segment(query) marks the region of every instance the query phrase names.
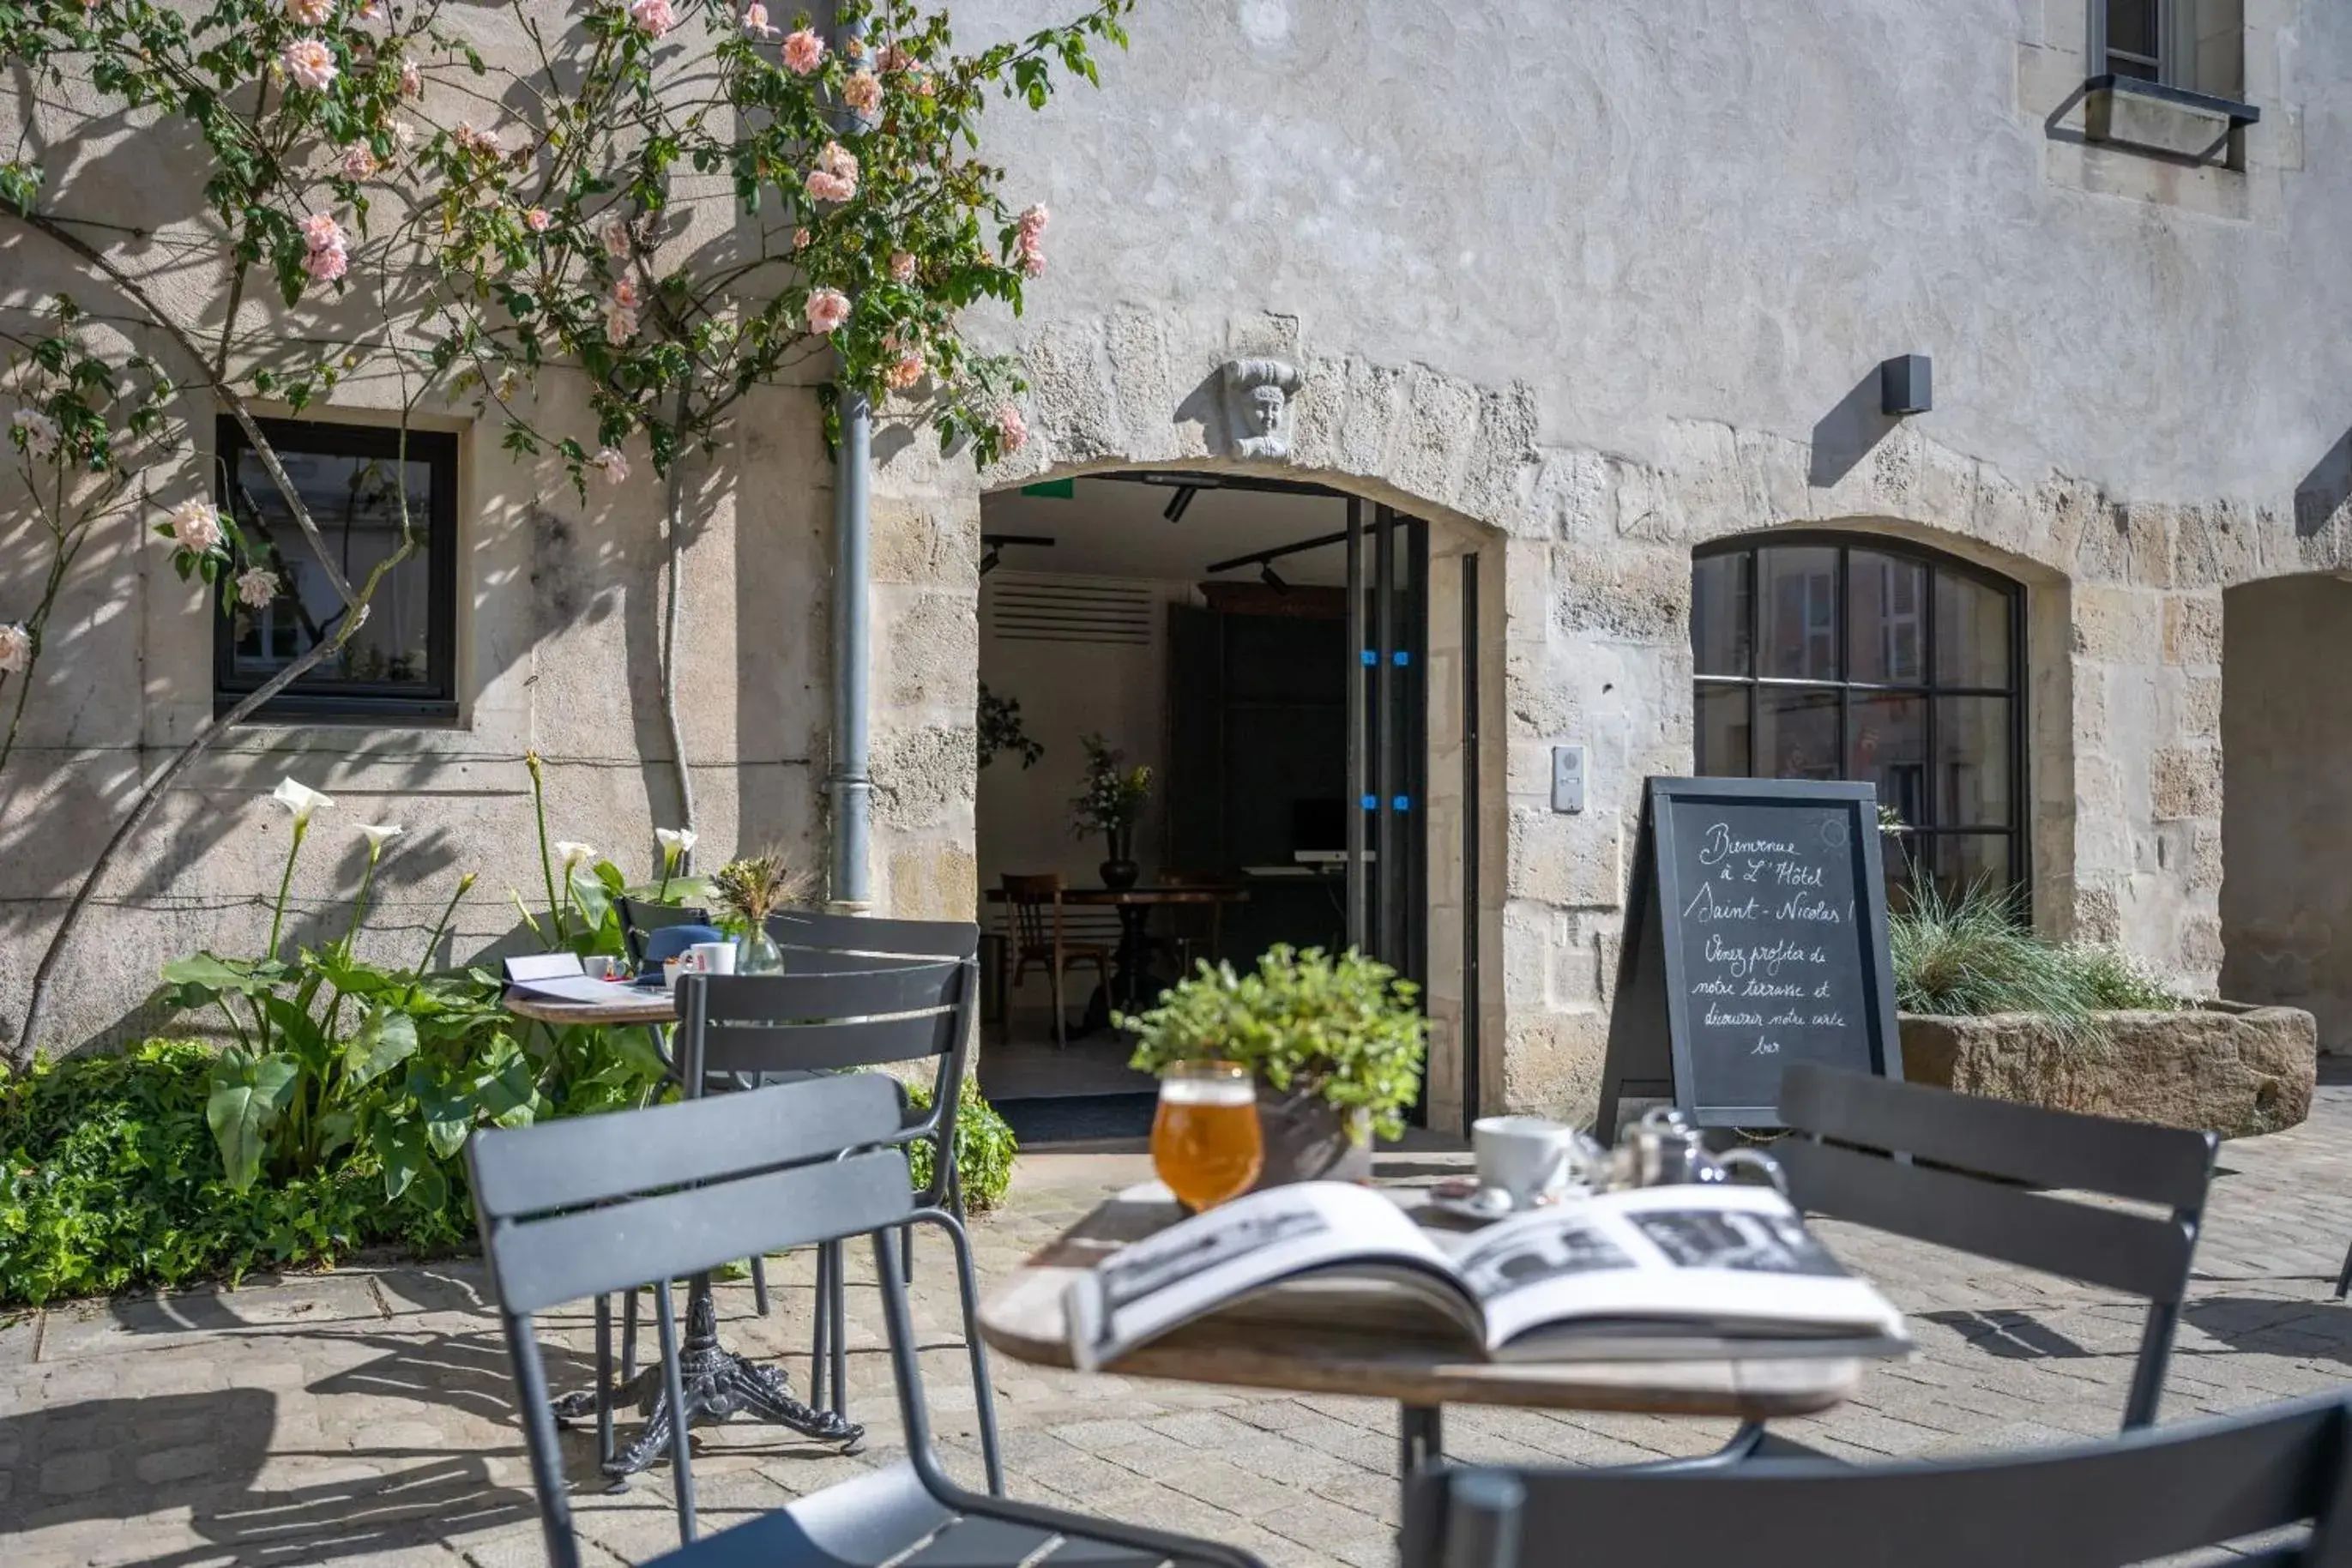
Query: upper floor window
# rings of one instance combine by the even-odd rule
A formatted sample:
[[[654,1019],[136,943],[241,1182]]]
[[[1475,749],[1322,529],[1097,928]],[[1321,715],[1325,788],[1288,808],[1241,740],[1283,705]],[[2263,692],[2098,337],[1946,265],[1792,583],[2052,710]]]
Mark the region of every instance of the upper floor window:
[[[2093,75],[2107,74],[2152,81],[2234,101],[2243,94],[2243,0],[2094,0],[2094,16],[2101,33],[2096,52],[2104,56],[2104,65],[2095,60]]]
[[[327,423],[269,420],[261,426],[343,576],[356,589],[401,544],[404,498],[415,548],[376,585],[364,625],[342,649],[303,676],[263,710],[269,717],[336,721],[446,719],[456,717],[457,440],[453,435]],[[317,644],[336,635],[346,611],[283,498],[234,419],[221,418],[217,433],[219,504],[234,515],[256,560],[277,571],[282,588],[274,602],[258,610],[239,605],[224,577],[225,616],[215,638],[215,710],[226,710]]]
[[[1966,562],[1882,540],[1816,534],[1727,545],[1702,552],[1694,563],[1692,638],[1696,662],[1696,770],[1701,775],[1869,780],[1906,825],[1885,861],[1896,888],[1926,876],[1955,894],[1977,884],[2020,889],[2027,879],[2021,589]]]

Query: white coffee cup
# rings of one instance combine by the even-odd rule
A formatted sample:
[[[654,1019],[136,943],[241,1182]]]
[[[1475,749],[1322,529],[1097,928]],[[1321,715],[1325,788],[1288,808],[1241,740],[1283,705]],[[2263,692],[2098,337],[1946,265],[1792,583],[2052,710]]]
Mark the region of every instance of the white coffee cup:
[[[1564,1186],[1577,1140],[1576,1130],[1564,1123],[1531,1114],[1482,1118],[1473,1123],[1473,1142],[1477,1177],[1482,1187],[1497,1189],[1510,1196],[1514,1207],[1525,1207],[1540,1196]]]
[[[736,973],[737,949],[732,942],[720,941],[694,943],[688,950],[694,972],[710,975],[732,975]]]

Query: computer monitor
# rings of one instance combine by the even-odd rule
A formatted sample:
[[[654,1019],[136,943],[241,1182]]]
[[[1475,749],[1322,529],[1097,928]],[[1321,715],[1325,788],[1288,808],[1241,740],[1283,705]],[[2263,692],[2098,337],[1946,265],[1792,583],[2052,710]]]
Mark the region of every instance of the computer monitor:
[[[1345,801],[1339,797],[1318,797],[1295,801],[1292,809],[1292,852],[1343,852],[1347,847]]]

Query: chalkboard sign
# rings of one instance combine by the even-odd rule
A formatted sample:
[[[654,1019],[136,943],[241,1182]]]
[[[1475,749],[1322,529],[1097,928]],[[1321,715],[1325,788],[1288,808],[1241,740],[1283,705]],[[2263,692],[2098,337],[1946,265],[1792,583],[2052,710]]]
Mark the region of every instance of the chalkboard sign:
[[[1654,778],[1647,781],[1598,1123],[1603,1137],[1614,1137],[1624,1100],[1670,1100],[1698,1126],[1777,1127],[1780,1079],[1789,1063],[1806,1060],[1901,1078],[1874,787],[1868,783]]]

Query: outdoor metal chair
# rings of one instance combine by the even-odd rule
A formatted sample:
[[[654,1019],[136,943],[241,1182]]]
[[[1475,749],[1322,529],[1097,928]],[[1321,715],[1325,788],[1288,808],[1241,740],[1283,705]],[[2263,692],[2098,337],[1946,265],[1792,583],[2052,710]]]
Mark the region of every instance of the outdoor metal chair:
[[[2307,1538],[2260,1542],[2242,1560],[2282,1568],[2342,1568],[2352,1563],[2352,1521],[2344,1517],[2352,1409],[2339,1394],[2228,1418],[2124,1434],[2095,1444],[1937,1463],[1911,1461],[1856,1469],[1822,1460],[1762,1460],[1733,1470],[1423,1468],[1406,1480],[1402,1568],[1525,1568],[1572,1561],[1638,1563],[1648,1568],[2111,1568],[2195,1552],[2309,1523]]]
[[[669,1281],[746,1255],[872,1233],[908,1456],[901,1463],[698,1540],[689,1443],[682,1423],[671,1434],[681,1548],[655,1560],[663,1568],[719,1568],[788,1563],[864,1568],[910,1561],[977,1568],[1136,1568],[1166,1562],[1263,1568],[1238,1549],[965,1490],[945,1474],[933,1449],[911,1318],[888,1231],[919,1221],[903,1147],[871,1147],[898,1134],[901,1106],[887,1079],[855,1073],[774,1089],[476,1134],[467,1151],[485,1254],[507,1339],[549,1556],[555,1568],[577,1568],[581,1561],[533,1318],[554,1306],[651,1283],[671,1398],[680,1397],[676,1317]],[[598,1312],[599,1344],[608,1343],[609,1316]]]
[[[1876,1230],[2128,1293],[2149,1303],[2121,1425],[2126,1432],[2154,1424],[2219,1144],[2214,1135],[2018,1104],[1808,1064],[1796,1064],[1782,1078],[1779,1111],[1792,1134],[1771,1148],[1798,1208]],[[1714,1456],[1650,1468],[1682,1468],[1810,1451],[1750,1422]],[[2161,1207],[2161,1215],[2076,1201],[2064,1193],[2088,1194]]]
[[[711,914],[704,908],[661,904],[624,895],[616,900],[625,950],[633,972],[642,972],[648,963],[647,938],[656,931],[677,926],[709,927]]]

